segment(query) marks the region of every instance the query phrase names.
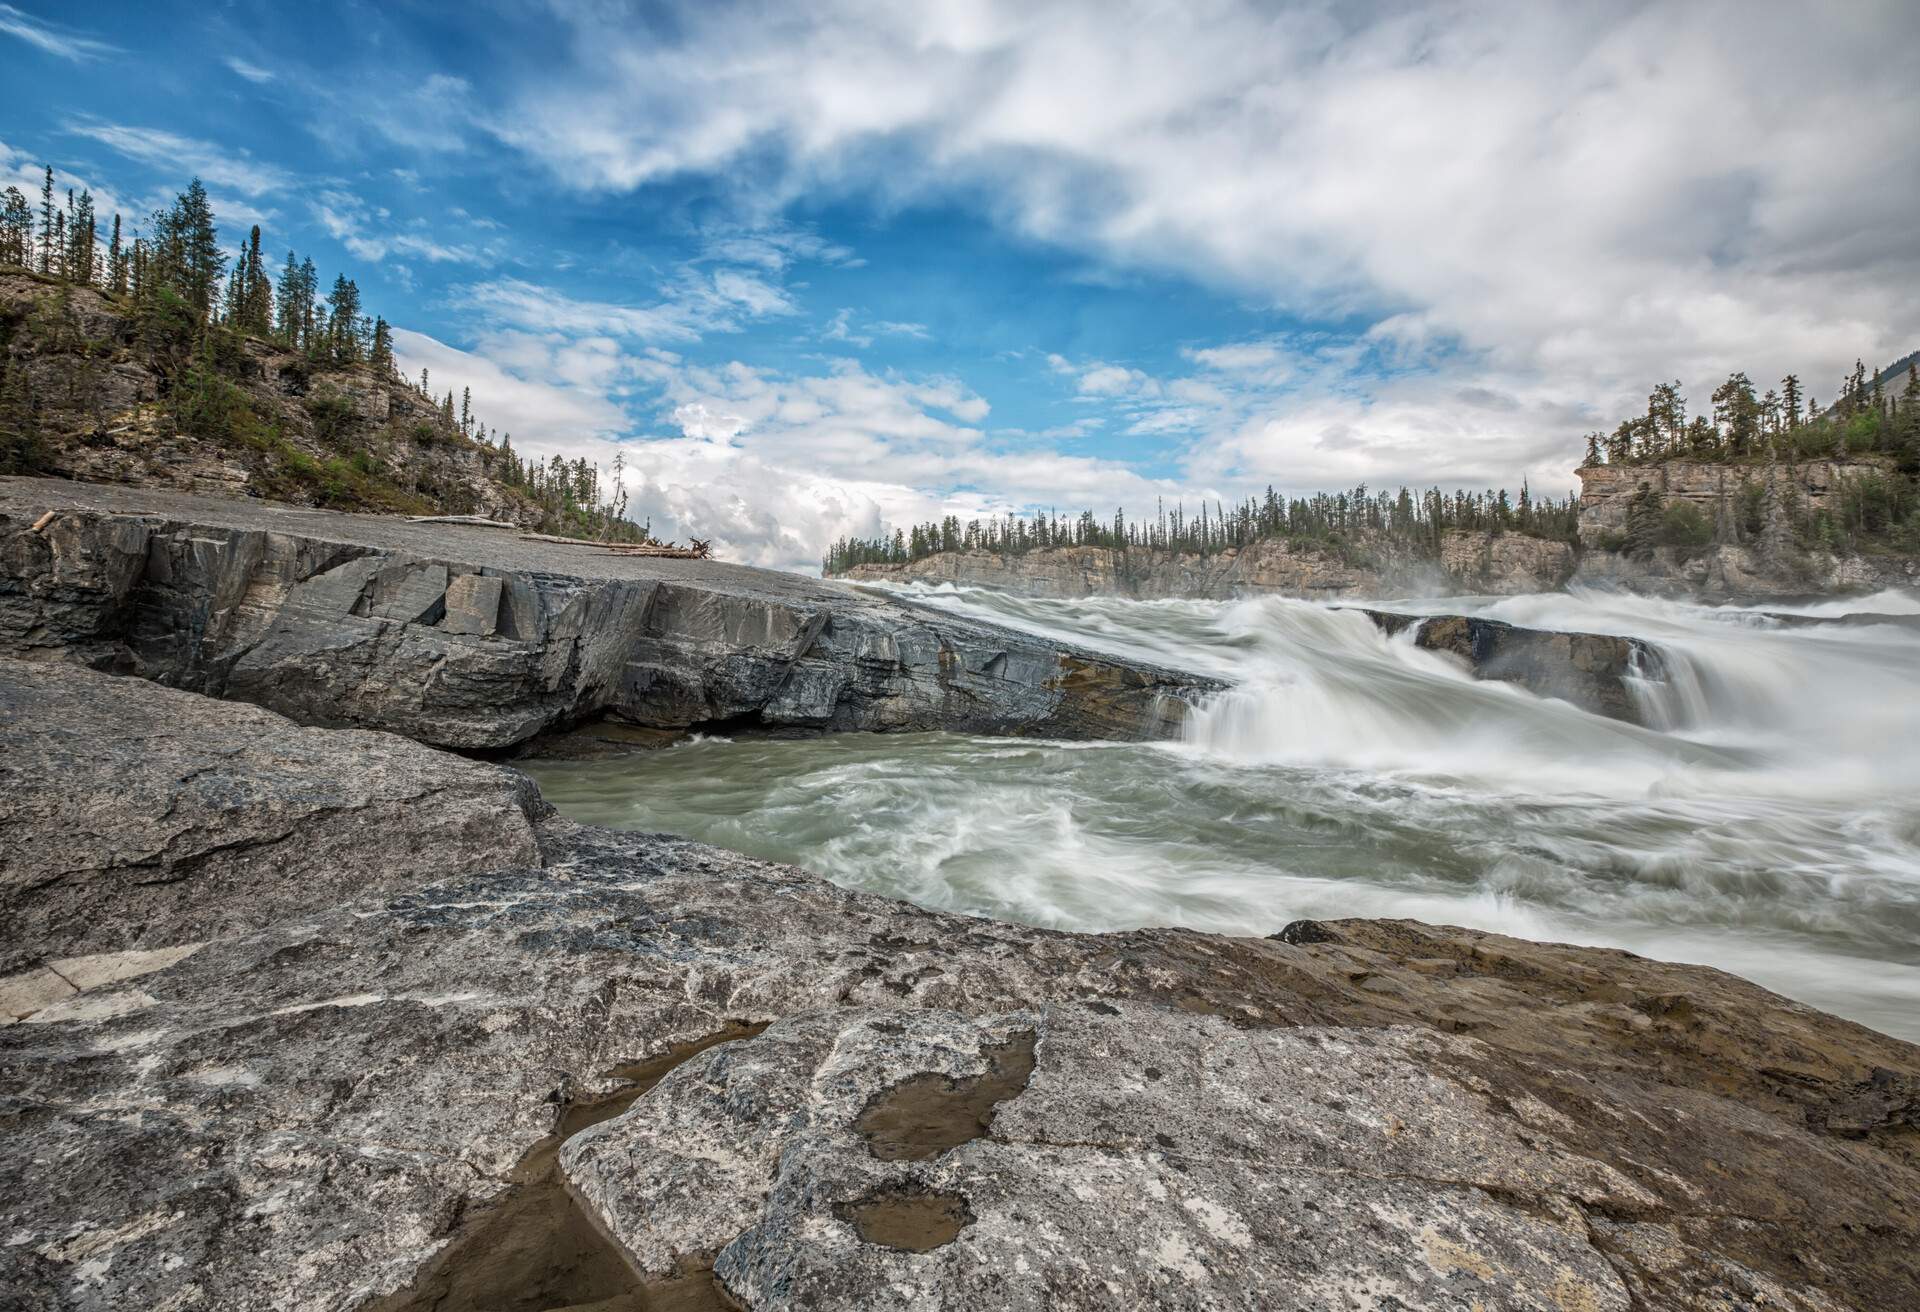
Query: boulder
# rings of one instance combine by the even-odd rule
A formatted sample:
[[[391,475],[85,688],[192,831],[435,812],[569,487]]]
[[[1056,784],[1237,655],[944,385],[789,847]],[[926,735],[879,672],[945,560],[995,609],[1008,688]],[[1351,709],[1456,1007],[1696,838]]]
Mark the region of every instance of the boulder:
[[[1358,608],[1390,636],[1412,629],[1416,647],[1446,654],[1462,662],[1475,678],[1517,684],[1540,696],[1565,700],[1599,715],[1639,724],[1643,717],[1630,680],[1663,680],[1666,666],[1656,647],[1639,639],[1611,635],[1529,629],[1494,620],[1467,616],[1418,616]]]

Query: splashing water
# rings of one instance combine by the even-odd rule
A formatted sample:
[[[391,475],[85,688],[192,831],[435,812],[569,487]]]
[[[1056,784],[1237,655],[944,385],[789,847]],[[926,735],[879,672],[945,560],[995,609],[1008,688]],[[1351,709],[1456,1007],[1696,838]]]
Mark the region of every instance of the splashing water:
[[[1887,1032],[1920,1039],[1920,623],[1920,601],[1899,593],[1769,612],[1589,593],[1391,603],[1392,610],[1478,614],[1532,627],[1640,636],[1661,649],[1665,678],[1635,681],[1644,729],[1470,675],[1349,610],[1276,598],[1226,602],[1027,599],[978,590],[899,589],[924,603],[1146,661],[1221,676],[1235,685],[1190,716],[1182,743],[1064,743],[940,734],[692,742],[649,756],[534,766],[548,797],[575,818],[624,827],[666,830],[811,868],[843,884],[939,908],[1088,931],[1173,924],[1232,934],[1268,934],[1296,917],[1402,916],[1713,964]]]

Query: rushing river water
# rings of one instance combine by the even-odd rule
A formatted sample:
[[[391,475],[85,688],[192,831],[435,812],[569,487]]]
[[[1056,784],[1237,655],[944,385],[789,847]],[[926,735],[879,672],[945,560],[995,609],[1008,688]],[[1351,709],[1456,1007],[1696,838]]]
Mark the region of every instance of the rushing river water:
[[[1382,635],[1360,614],[1275,597],[1233,602],[1040,601],[972,590],[914,590],[915,597],[943,608],[1230,680],[1236,685],[1190,718],[1184,742],[1154,745],[1066,743],[942,734],[694,742],[622,760],[540,764],[533,769],[551,801],[573,817],[622,827],[665,830],[809,867],[842,884],[947,909],[1076,930],[1179,925],[1233,934],[1268,934],[1296,917],[1406,916],[1716,965],[1887,1032],[1920,1039],[1920,621],[1857,622],[1862,613],[1920,617],[1920,600],[1894,594],[1793,609],[1798,616],[1854,622],[1793,625],[1746,610],[1594,594],[1404,603],[1392,608],[1475,613],[1535,627],[1637,635],[1663,649],[1671,677],[1636,689],[1654,729],[1621,724],[1502,684],[1476,682],[1444,658]]]

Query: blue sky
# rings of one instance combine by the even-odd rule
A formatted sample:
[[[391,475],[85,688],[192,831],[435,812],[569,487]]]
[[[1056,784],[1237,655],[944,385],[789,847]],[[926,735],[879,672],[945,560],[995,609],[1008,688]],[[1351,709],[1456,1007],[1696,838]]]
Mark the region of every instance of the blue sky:
[[[0,4],[0,171],[27,190],[45,161],[133,219],[199,174],[233,243],[258,221],[275,256],[290,247],[358,280],[367,304],[397,325],[408,369],[474,391],[480,416],[530,452],[626,458],[633,505],[668,535],[713,537],[731,559],[803,568],[833,539],[948,511],[1149,509],[1152,501],[1408,482],[1568,489],[1583,430],[1612,423],[1664,377],[1701,399],[1733,367],[1768,381],[1793,368],[1823,397],[1856,354],[1883,361],[1920,345],[1913,214],[1920,211],[1920,92],[1885,38],[1910,20],[1901,3],[1853,3],[1837,14],[1783,4],[1001,4],[983,0],[907,5],[819,4],[95,5]]]

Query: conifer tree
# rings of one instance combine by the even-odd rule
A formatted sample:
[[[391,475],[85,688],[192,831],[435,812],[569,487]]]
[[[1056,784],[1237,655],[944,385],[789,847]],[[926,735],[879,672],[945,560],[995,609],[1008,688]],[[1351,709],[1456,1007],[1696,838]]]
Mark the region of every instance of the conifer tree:
[[[1789,374],[1782,381],[1782,395],[1786,424],[1789,429],[1797,428],[1801,421],[1801,382],[1797,375]]]
[[[83,190],[76,201],[69,190],[71,216],[68,226],[65,263],[68,278],[83,285],[95,282],[95,257],[97,237],[94,205],[90,190]]]
[[[128,289],[128,271],[125,251],[122,246],[121,223],[120,215],[116,212],[113,217],[108,256],[107,290],[116,297],[124,297]]]
[[[50,273],[55,250],[54,237],[55,210],[54,201],[54,172],[49,164],[45,169],[42,192],[40,245],[36,268],[43,274]]]
[[[33,238],[34,226],[31,208],[24,194],[15,187],[9,185],[0,196],[0,262],[27,268],[33,265]]]

